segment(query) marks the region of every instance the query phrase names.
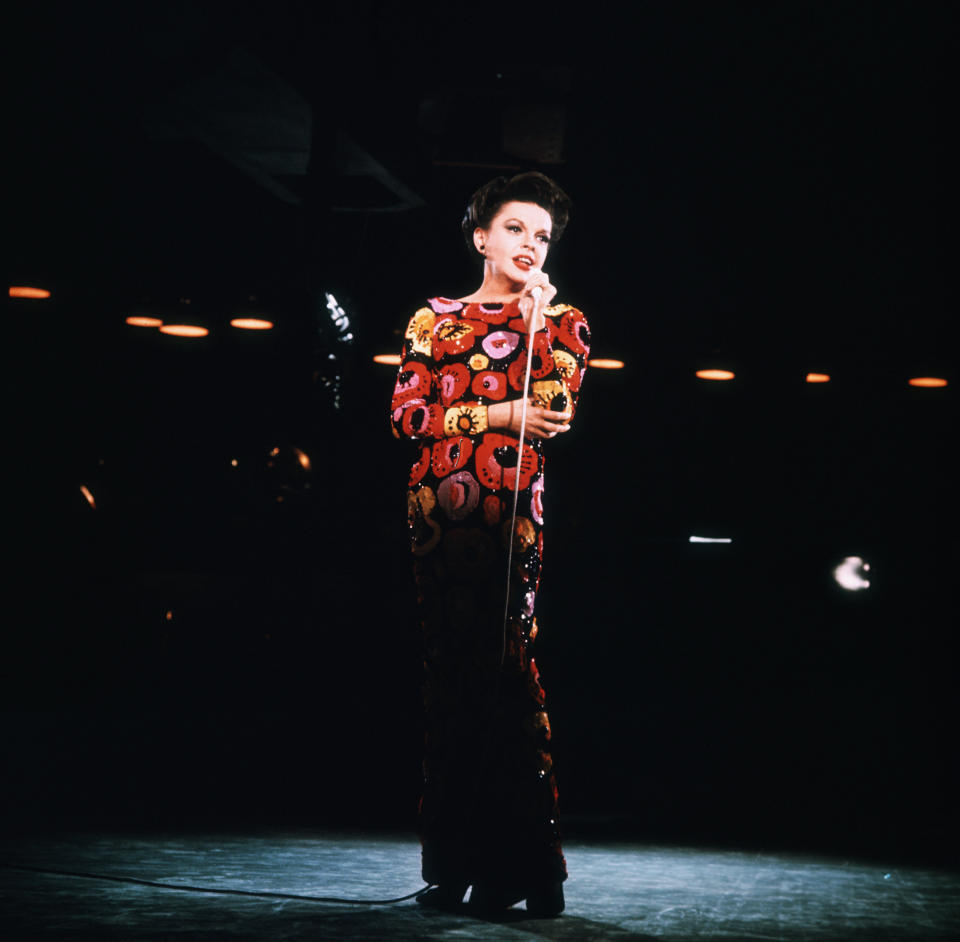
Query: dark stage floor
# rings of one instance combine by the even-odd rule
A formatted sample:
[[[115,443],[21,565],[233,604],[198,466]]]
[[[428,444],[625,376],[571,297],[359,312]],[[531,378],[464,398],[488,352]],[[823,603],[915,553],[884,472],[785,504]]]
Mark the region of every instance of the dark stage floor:
[[[0,912],[4,939],[114,940],[205,939],[257,940],[344,939],[620,939],[919,940],[952,938],[960,924],[960,875],[950,871],[823,858],[635,845],[567,844],[570,879],[566,885],[567,912],[556,920],[528,920],[521,908],[498,922],[425,910],[412,901],[377,907],[185,891],[14,868],[18,867],[115,875],[174,884],[298,895],[380,899],[401,896],[420,888],[418,845],[410,837],[372,834],[306,834],[289,832],[253,835],[89,835],[8,841],[2,845]]]

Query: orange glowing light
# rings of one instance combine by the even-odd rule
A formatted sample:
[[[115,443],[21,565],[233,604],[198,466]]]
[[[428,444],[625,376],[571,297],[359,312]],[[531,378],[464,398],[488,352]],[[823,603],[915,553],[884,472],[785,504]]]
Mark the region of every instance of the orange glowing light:
[[[624,362],[616,359],[597,358],[588,360],[588,365],[594,368],[601,369],[613,369],[611,370],[621,369],[625,366]]]
[[[80,490],[92,509],[96,510],[96,503],[94,498],[91,492],[85,485],[81,485]]]
[[[166,324],[159,327],[159,332],[175,336],[195,338],[207,336],[210,333],[208,329],[197,325],[177,324]]]
[[[155,327],[160,327],[164,324],[161,319],[145,316],[130,316],[125,319],[125,323],[131,326],[152,328]]]
[[[9,289],[9,296],[17,298],[44,299],[51,297],[51,292],[46,289],[24,286],[11,286]]]
[[[306,471],[310,471],[311,467],[309,456],[299,448],[294,448],[293,450],[300,464]]]
[[[706,369],[696,371],[696,376],[701,379],[717,381],[726,381],[731,380],[736,376],[733,372],[725,370],[715,369]]]
[[[173,613],[172,610],[167,610],[164,615],[165,620],[168,621],[172,621],[173,617]]]
[[[378,354],[373,357],[373,361],[376,363],[386,365],[399,365],[402,361],[401,355],[396,354]]]
[[[274,328],[274,323],[268,320],[249,317],[243,318],[235,318],[230,321],[231,326],[241,329],[254,330],[268,330]]]
[[[945,387],[949,384],[946,379],[934,377],[917,377],[909,379],[909,385],[918,387],[933,388]]]
[[[806,375],[806,383],[825,383],[831,380],[830,374],[816,373],[811,372]]]
[[[269,452],[270,456],[275,457],[279,454],[280,450],[278,446],[276,446]]]

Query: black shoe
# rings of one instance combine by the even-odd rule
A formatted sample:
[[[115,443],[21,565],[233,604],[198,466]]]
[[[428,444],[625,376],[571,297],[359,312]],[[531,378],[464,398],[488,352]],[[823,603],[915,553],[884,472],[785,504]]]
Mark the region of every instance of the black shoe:
[[[447,911],[460,911],[463,906],[463,898],[468,888],[468,884],[444,884],[427,889],[416,897],[416,901],[421,905]]]
[[[549,918],[558,916],[565,909],[565,903],[562,883],[559,882],[526,897],[526,910],[533,918]]]
[[[524,898],[522,892],[515,893],[500,887],[493,887],[483,884],[475,884],[472,888],[468,906],[472,910],[483,915],[496,915],[502,913]]]

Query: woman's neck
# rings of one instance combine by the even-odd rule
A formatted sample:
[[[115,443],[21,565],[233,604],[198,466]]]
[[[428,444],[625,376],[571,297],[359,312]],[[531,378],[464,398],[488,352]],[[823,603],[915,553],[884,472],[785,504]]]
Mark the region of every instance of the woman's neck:
[[[519,299],[522,295],[524,288],[524,284],[507,278],[501,274],[496,274],[485,268],[483,281],[477,291],[468,296],[458,299],[463,302],[476,302],[481,301],[493,303],[509,303]]]

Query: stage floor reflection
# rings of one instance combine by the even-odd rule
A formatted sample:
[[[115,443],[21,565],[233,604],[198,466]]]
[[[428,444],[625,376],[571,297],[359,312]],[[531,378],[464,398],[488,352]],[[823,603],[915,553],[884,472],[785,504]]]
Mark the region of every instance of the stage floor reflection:
[[[960,922],[960,872],[885,862],[707,849],[568,842],[566,850],[571,877],[566,886],[567,911],[559,920],[530,920],[520,907],[496,921],[423,909],[412,900],[377,906],[170,889],[85,876],[91,874],[194,887],[374,901],[402,896],[420,888],[418,844],[411,836],[384,833],[262,833],[252,834],[84,834],[3,841],[0,874],[0,921],[7,939],[134,940],[182,939],[285,940],[410,938],[471,940],[606,939],[934,940],[952,938]]]

